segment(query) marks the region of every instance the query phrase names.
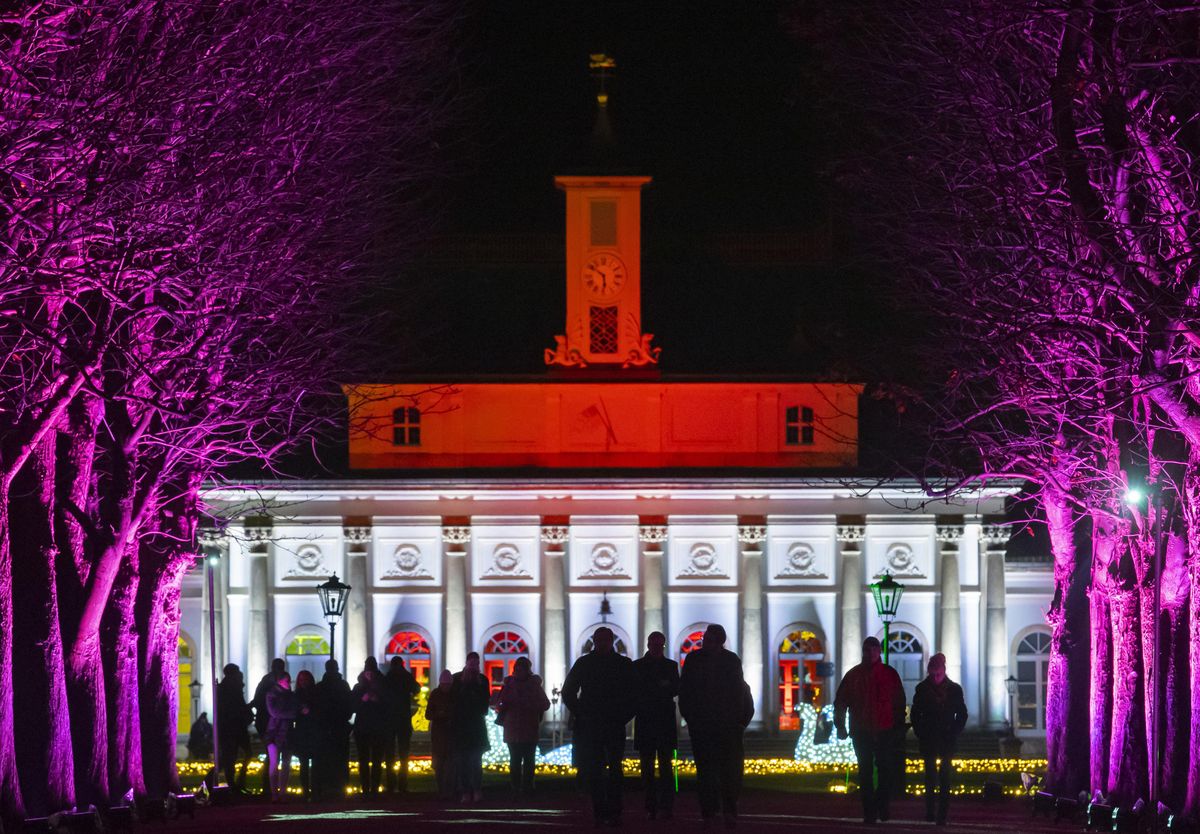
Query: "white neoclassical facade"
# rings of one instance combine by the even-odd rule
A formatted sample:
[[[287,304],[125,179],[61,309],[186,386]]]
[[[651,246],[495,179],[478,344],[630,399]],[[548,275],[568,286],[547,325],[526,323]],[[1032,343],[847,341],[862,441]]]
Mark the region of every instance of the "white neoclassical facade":
[[[801,703],[829,704],[838,678],[858,660],[863,637],[884,634],[868,585],[887,571],[906,587],[890,639],[891,659],[911,692],[932,652],[946,653],[951,677],[963,683],[974,725],[1001,729],[1012,716],[1024,735],[1041,731],[1045,681],[1045,614],[1051,599],[1049,563],[1006,561],[1007,528],[992,524],[1012,490],[1000,488],[961,497],[953,503],[923,501],[915,485],[896,483],[860,490],[827,479],[764,478],[740,481],[491,480],[351,481],[269,484],[209,491],[209,503],[230,513],[226,530],[205,532],[206,565],[190,576],[183,601],[182,638],[205,685],[210,656],[242,666],[250,683],[266,672],[271,657],[285,657],[292,671],[321,668],[332,648],[315,587],[335,573],[353,588],[332,649],[353,676],[369,654],[383,660],[400,653],[423,679],[461,666],[468,650],[480,651],[488,674],[498,681],[520,654],[528,655],[550,689],[557,688],[601,621],[612,627],[625,651],[636,656],[652,630],[666,633],[670,654],[682,658],[708,623],[721,622],[742,659],[756,700],[756,727],[770,733],[795,729],[794,710]],[[214,570],[215,601],[207,598],[204,570]],[[199,707],[208,708],[212,689],[200,686]],[[219,635],[215,648],[207,638],[210,615]],[[1011,702],[1006,681],[1011,675],[1020,682]]]

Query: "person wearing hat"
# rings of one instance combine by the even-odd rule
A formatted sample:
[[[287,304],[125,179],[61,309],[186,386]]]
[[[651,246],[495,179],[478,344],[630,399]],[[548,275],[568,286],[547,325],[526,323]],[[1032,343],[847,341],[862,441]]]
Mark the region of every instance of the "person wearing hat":
[[[949,783],[952,770],[951,761],[958,737],[967,722],[968,714],[961,686],[947,677],[945,656],[938,652],[928,662],[928,676],[916,686],[910,718],[919,741],[920,751],[924,760],[926,819],[943,826],[946,822],[949,800]]]
[[[897,765],[895,755],[903,753],[903,739],[906,731],[905,714],[906,699],[901,678],[895,670],[881,662],[881,643],[873,635],[863,642],[863,661],[849,670],[839,684],[835,698],[835,724],[839,739],[851,738],[858,762],[858,774],[864,821],[869,824],[888,820],[890,816],[889,802]],[[878,785],[875,784],[874,771],[878,769]],[[850,719],[849,731],[846,726],[847,712]]]

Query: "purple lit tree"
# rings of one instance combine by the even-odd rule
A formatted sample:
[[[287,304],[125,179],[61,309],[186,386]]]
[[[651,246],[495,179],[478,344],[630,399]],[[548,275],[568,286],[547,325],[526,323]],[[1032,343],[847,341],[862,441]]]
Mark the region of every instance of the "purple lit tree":
[[[837,172],[859,199],[854,212],[881,262],[895,268],[899,282],[935,323],[929,364],[945,383],[923,401],[932,429],[930,459],[937,474],[960,478],[1014,476],[1030,479],[1048,524],[1054,560],[1055,598],[1048,617],[1053,633],[1047,714],[1050,787],[1063,793],[1095,789],[1122,802],[1148,797],[1153,771],[1162,773],[1158,796],[1174,809],[1200,810],[1200,611],[1200,313],[1198,153],[1200,149],[1200,14],[1194,5],[1150,2],[862,0],[811,11],[802,4],[791,21],[798,36],[810,43],[838,96],[829,103],[838,138],[862,153],[844,156]],[[1154,500],[1130,508],[1123,498],[1132,485],[1154,494]],[[1155,736],[1161,740],[1161,767],[1151,768]],[[1154,569],[1157,547],[1165,551],[1165,570]]]
[[[303,0],[56,2],[27,1],[8,8],[0,24],[0,444],[0,817],[11,818],[112,801],[130,792],[160,795],[174,784],[178,600],[183,575],[195,560],[199,485],[228,464],[253,460],[269,465],[323,424],[363,325],[349,316],[383,250],[395,255],[424,230],[421,187],[437,170],[435,134],[448,112],[453,18],[443,4],[356,0],[335,4]]]

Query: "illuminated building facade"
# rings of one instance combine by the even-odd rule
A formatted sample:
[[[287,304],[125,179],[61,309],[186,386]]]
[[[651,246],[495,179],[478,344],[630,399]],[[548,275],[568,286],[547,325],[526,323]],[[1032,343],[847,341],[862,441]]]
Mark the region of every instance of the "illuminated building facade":
[[[859,386],[847,383],[671,378],[657,372],[659,349],[641,324],[640,195],[646,176],[570,176],[556,180],[566,195],[566,318],[564,331],[546,351],[544,376],[477,380],[427,379],[347,387],[350,477],[338,480],[261,484],[252,489],[213,489],[207,499],[232,520],[227,530],[207,534],[205,546],[221,553],[216,604],[204,595],[198,577],[184,601],[183,642],[201,669],[214,649],[205,638],[210,605],[219,625],[218,660],[242,665],[252,686],[278,655],[293,669],[321,669],[330,649],[314,587],[335,573],[353,587],[335,651],[352,679],[368,656],[401,656],[424,681],[479,650],[486,672],[496,683],[526,654],[553,691],[602,621],[615,630],[619,650],[638,655],[650,631],[664,631],[671,655],[683,658],[710,622],[721,622],[742,659],[756,700],[755,729],[770,734],[797,730],[799,704],[829,704],[837,679],[859,659],[863,637],[883,633],[867,585],[887,571],[906,586],[899,618],[891,627],[891,658],[911,693],[933,651],[945,652],[951,677],[963,683],[974,725],[1001,729],[1010,717],[1009,675],[1019,679],[1014,716],[1021,733],[1036,737],[1042,729],[1047,657],[1044,617],[1052,593],[1048,564],[1006,559],[1007,528],[995,525],[1016,488],[995,488],[946,501],[925,501],[915,484],[897,481],[856,486]]]

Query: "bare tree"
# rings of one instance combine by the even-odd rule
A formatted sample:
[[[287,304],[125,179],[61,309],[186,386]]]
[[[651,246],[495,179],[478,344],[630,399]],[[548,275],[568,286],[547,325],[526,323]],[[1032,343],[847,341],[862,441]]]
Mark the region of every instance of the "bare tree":
[[[173,785],[178,588],[194,557],[199,483],[229,464],[249,460],[270,464],[321,426],[363,328],[346,313],[365,290],[382,241],[395,253],[424,232],[419,189],[438,169],[434,138],[449,109],[454,15],[449,5],[392,0],[330,4],[313,0],[89,3],[28,1],[7,12],[0,30],[0,407],[6,426],[0,441],[0,813],[10,817],[108,801],[132,791],[161,793]],[[23,581],[14,601],[13,577]]]
[[[1051,785],[1064,793],[1090,787],[1125,801],[1148,796],[1156,737],[1162,739],[1165,761],[1158,793],[1170,806],[1195,811],[1200,797],[1196,759],[1200,650],[1196,650],[1200,554],[1195,524],[1200,457],[1196,255],[1200,232],[1200,195],[1196,191],[1197,92],[1200,88],[1199,16],[1194,5],[1132,0],[1105,3],[1086,0],[926,2],[864,0],[817,12],[799,7],[792,26],[821,56],[840,138],[863,153],[843,156],[839,174],[861,200],[855,213],[883,262],[895,267],[905,290],[936,314],[932,351],[949,376],[925,402],[932,427],[930,461],[938,469],[1022,476],[1032,481],[1049,527],[1054,559],[1055,599],[1048,617],[1053,631],[1047,722]],[[1130,486],[1150,491],[1154,499],[1131,508],[1123,499]],[[1154,567],[1161,546],[1167,568]]]

